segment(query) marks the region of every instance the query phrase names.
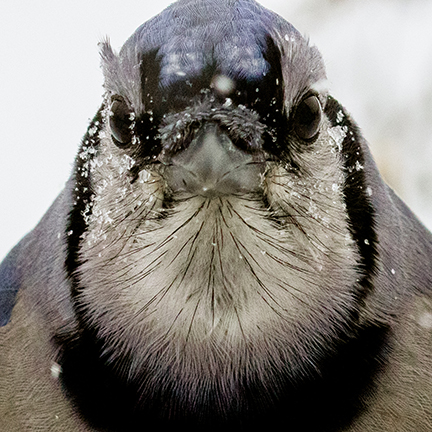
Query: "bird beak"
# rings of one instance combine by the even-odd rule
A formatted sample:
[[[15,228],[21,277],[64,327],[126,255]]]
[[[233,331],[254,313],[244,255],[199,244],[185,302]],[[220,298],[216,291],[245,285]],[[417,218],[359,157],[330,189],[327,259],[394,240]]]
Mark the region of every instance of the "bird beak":
[[[209,197],[252,192],[260,188],[265,167],[265,160],[263,151],[247,152],[236,146],[225,131],[215,124],[204,124],[196,133],[194,138],[187,148],[170,156],[168,151],[161,155],[160,160],[166,166],[165,177],[168,185],[174,193],[178,192]]]

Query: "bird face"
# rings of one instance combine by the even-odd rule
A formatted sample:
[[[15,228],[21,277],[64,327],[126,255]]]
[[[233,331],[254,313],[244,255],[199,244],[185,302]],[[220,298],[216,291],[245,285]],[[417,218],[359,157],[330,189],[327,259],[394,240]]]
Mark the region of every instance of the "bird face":
[[[222,408],[234,409],[242,383],[258,381],[269,399],[277,396],[279,383],[319,370],[320,362],[355,322],[359,298],[364,290],[362,264],[363,250],[356,238],[355,222],[347,209],[348,190],[361,174],[361,155],[355,163],[345,150],[356,130],[344,124],[344,114],[326,94],[324,68],[320,55],[290,24],[251,1],[236,9],[225,2],[201,2],[198,9],[188,9],[189,2],[180,3],[140,27],[116,55],[106,41],[101,45],[106,94],[103,105],[89,129],[77,159],[75,203],[71,213],[68,266],[74,286],[74,300],[82,331],[88,331],[102,344],[104,357],[121,376],[139,383],[143,396],[157,387],[165,398],[181,392],[184,407],[205,404],[212,390],[218,389]]]

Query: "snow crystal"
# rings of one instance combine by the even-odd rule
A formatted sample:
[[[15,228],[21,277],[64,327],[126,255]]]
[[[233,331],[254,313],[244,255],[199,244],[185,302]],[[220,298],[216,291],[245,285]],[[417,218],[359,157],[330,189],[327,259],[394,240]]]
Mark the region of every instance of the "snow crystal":
[[[355,168],[358,172],[359,171],[364,169],[364,166],[359,163],[361,162],[357,161],[356,160]]]
[[[228,98],[226,98],[225,103],[224,101],[223,107],[227,108],[231,106],[232,104],[232,99]]]
[[[338,150],[342,152],[342,145],[343,141],[346,136],[348,129],[346,126],[342,127],[343,126],[337,126],[330,128],[328,132]]]
[[[88,134],[90,137],[94,136],[97,131],[98,127],[97,126],[98,122],[96,122],[95,126],[94,126],[88,130]]]
[[[366,189],[366,193],[368,196],[372,196],[372,189],[369,185]]]
[[[296,40],[295,36],[293,35],[289,36],[291,35],[285,34],[284,39],[289,42],[295,42]]]
[[[217,91],[222,94],[227,94],[231,93],[235,86],[233,80],[228,77],[224,75],[218,75],[213,78],[212,84]]]
[[[430,312],[425,312],[419,317],[418,321],[419,325],[424,328],[428,329],[432,329],[432,313]]]
[[[59,378],[60,374],[62,370],[61,366],[58,364],[54,362],[51,366],[50,371],[51,369],[51,376],[56,379]]]
[[[148,171],[144,169],[140,171],[139,176],[139,182],[142,184],[148,182],[151,177],[151,173]]]
[[[118,173],[121,175],[131,170],[130,169],[136,164],[136,162],[133,158],[128,155],[124,154],[118,161],[117,163]]]

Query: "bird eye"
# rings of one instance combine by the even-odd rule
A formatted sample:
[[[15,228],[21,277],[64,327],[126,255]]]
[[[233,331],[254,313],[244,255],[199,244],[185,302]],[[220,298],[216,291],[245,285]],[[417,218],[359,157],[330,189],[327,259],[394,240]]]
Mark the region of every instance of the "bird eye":
[[[109,122],[113,141],[118,147],[123,147],[131,143],[132,139],[135,120],[133,111],[129,107],[123,97],[119,96],[114,96],[112,99],[110,116],[109,117]]]
[[[302,100],[295,110],[293,121],[293,128],[297,136],[301,139],[307,141],[313,140],[318,134],[322,116],[322,108],[319,99],[314,94]]]

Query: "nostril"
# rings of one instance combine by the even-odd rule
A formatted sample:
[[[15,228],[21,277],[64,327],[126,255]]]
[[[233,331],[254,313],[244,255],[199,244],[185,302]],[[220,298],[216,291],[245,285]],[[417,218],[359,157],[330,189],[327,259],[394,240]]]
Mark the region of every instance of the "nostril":
[[[195,136],[196,131],[195,127],[192,126],[176,134],[174,141],[171,144],[170,151],[172,155],[174,155],[188,148]]]
[[[190,123],[186,123],[179,120],[176,123],[167,125],[160,131],[159,137],[162,141],[162,154],[165,155],[173,156],[187,149],[195,137],[200,124],[197,120]]]

